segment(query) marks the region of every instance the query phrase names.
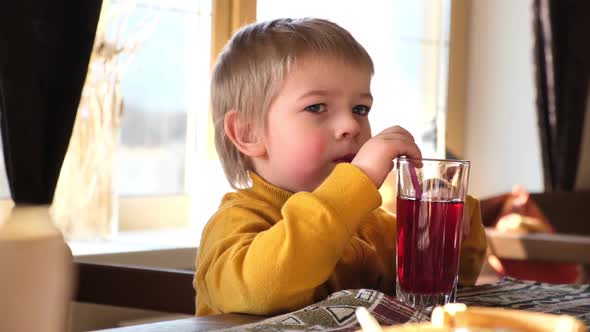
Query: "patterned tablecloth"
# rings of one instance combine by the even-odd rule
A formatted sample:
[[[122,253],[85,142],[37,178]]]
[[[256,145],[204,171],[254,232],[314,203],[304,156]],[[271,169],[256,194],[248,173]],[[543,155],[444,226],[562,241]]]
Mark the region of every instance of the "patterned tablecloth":
[[[300,310],[274,317],[252,324],[239,326],[225,331],[354,331],[360,329],[355,314],[356,307],[363,306],[367,308],[383,326],[403,323],[428,321],[429,317],[396,300],[392,296],[370,289],[343,290],[333,294],[325,300],[309,306]],[[505,278],[496,283],[492,284],[461,288],[458,292],[457,301],[474,306],[500,307],[549,313],[572,315],[583,321],[590,327],[590,285],[556,285]]]

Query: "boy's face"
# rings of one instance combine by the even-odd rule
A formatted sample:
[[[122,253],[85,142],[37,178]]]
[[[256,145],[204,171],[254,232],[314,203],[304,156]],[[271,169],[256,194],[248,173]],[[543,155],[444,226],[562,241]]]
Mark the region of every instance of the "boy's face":
[[[370,91],[371,75],[369,70],[360,66],[353,66],[333,57],[319,56],[308,56],[295,66],[287,76],[281,90],[269,109],[263,141],[265,145],[266,154],[258,160],[254,160],[254,166],[257,173],[270,183],[292,192],[305,191],[312,191],[322,183],[338,163],[351,161],[361,147],[371,136],[368,114],[373,102]]]

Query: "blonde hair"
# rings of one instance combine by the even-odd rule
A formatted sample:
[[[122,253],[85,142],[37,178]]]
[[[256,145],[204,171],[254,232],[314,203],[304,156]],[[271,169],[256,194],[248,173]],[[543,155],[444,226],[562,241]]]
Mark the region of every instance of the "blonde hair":
[[[251,168],[250,160],[235,147],[224,131],[224,119],[227,112],[233,110],[238,112],[240,119],[252,127],[263,128],[268,109],[279,91],[287,75],[298,61],[307,56],[333,56],[352,64],[366,67],[373,74],[373,63],[368,53],[352,36],[348,31],[336,24],[326,20],[313,18],[293,19],[284,18],[248,25],[237,32],[225,46],[218,58],[213,70],[211,85],[211,98],[212,114],[215,131],[215,145],[223,168],[229,183],[234,188],[246,188],[250,181],[247,173]]]

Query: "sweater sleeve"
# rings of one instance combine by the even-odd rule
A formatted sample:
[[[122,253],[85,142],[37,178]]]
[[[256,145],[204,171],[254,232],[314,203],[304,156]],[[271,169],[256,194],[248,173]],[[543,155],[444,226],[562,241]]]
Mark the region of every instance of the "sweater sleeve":
[[[313,302],[314,290],[328,279],[363,217],[381,205],[381,197],[372,182],[357,168],[349,164],[339,164],[325,182],[313,192],[302,192],[292,195],[282,207],[280,219],[273,224],[269,223],[264,206],[251,206],[256,201],[250,201],[249,207],[244,204],[236,204],[218,213],[212,218],[203,235],[195,281],[199,298],[205,300],[212,313],[235,312],[258,314],[273,314],[297,309]]]
[[[478,200],[468,195],[467,202],[467,215],[469,223],[464,229],[465,236],[462,241],[460,253],[459,280],[459,285],[474,285],[478,277],[484,262],[487,245],[487,241],[481,215],[480,204]]]

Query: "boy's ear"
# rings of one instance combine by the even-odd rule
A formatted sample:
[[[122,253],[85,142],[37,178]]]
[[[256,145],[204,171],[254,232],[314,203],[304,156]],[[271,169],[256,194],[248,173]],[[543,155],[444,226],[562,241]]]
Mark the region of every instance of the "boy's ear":
[[[224,129],[226,134],[239,151],[240,151],[247,156],[252,157],[259,157],[265,154],[266,151],[262,135],[260,135],[250,123],[247,123],[242,119],[237,111],[233,110],[227,112],[224,118]]]

